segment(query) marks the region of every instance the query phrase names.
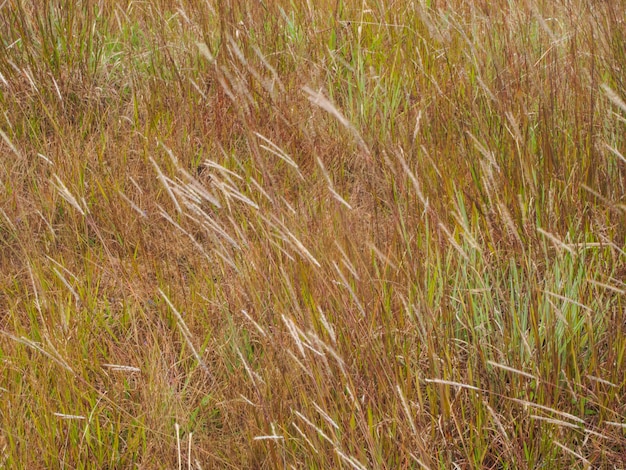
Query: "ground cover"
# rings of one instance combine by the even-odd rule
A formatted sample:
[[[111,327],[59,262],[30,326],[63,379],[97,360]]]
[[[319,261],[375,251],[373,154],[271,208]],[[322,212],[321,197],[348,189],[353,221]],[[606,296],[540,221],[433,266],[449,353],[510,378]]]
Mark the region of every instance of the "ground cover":
[[[625,338],[626,244],[626,81],[626,3],[584,0],[504,2],[425,1],[211,2],[183,0],[40,2],[9,0],[0,6],[0,462],[4,468],[430,468],[626,468]]]

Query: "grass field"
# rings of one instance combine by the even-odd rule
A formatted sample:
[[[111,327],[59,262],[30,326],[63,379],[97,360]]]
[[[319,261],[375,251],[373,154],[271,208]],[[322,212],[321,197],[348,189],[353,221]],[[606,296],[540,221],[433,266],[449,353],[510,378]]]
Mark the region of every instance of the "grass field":
[[[264,1],[126,0],[6,0],[0,4],[0,468],[125,469],[481,469],[626,468],[626,1],[578,0]]]

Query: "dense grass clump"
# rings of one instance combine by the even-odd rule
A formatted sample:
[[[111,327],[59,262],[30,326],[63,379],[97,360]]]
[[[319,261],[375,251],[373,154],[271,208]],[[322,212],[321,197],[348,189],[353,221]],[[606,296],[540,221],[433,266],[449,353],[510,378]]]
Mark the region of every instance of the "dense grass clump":
[[[0,4],[0,461],[3,468],[81,468],[506,469],[626,467],[626,26],[624,1],[315,1],[268,2],[171,0],[61,1],[9,0]]]

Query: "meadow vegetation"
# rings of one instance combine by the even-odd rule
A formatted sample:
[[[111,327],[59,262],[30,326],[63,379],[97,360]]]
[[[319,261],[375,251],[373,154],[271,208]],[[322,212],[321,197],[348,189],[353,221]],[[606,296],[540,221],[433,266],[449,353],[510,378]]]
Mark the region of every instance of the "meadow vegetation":
[[[196,1],[192,0],[8,0],[0,3],[0,468],[112,468],[473,469],[626,468],[626,2],[582,0],[473,1],[443,0]]]

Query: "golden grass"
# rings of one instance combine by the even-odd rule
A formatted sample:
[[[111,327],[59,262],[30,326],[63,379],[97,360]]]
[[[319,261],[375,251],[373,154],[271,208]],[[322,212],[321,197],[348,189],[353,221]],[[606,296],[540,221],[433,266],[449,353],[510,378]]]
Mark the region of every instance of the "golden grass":
[[[424,1],[374,2],[96,1],[75,2],[10,0],[0,7],[0,461],[5,468],[307,468],[386,469],[411,468],[620,468],[626,466],[625,414],[626,166],[625,3],[584,0],[505,2]]]

